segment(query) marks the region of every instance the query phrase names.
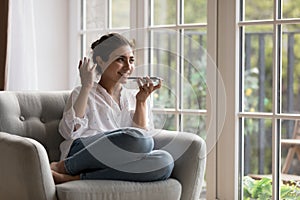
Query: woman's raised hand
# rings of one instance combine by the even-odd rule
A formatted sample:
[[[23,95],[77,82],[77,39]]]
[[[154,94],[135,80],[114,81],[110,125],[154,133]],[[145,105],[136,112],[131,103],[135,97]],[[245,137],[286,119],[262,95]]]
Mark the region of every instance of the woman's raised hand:
[[[89,89],[93,87],[94,77],[95,70],[96,66],[96,64],[93,65],[90,61],[90,59],[88,59],[85,57],[84,59],[79,61],[79,66],[78,66],[80,74],[80,76],[82,87],[84,87],[89,88]]]
[[[147,75],[145,79],[139,78],[137,81],[137,82],[139,86],[139,91],[136,96],[137,101],[144,102],[145,102],[148,97],[149,97],[152,92],[160,88],[162,84],[162,82],[160,79],[158,84],[154,86],[153,82]]]

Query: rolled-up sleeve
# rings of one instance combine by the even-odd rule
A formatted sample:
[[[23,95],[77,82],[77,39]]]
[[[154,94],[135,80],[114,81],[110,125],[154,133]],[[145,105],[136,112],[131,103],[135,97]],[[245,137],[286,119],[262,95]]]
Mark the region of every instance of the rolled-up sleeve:
[[[83,117],[85,118],[80,118],[75,116],[75,112],[72,106],[70,109],[63,114],[63,117],[61,121],[60,120],[59,128],[61,135],[66,139],[71,139],[78,138],[88,127],[88,120],[86,116]],[[80,128],[77,128],[75,131],[75,125]]]
[[[78,95],[78,89],[75,89],[70,96],[69,100],[68,101],[62,118],[59,124],[59,131],[60,133],[66,140],[73,139],[80,137],[80,135],[88,129],[88,119],[86,115],[82,118],[76,117],[75,112],[73,105]],[[76,126],[76,131],[75,128],[75,124]]]

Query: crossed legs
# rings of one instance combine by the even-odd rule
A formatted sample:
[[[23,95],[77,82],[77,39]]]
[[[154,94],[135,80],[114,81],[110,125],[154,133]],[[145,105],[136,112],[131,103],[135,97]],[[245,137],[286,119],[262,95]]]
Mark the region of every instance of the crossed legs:
[[[139,181],[153,181],[167,179],[170,175],[174,166],[174,165],[172,156],[166,151],[158,150],[153,151],[154,143],[152,137],[145,137],[142,133],[135,129],[119,129],[115,131],[106,133],[102,136],[94,136],[87,138],[76,139],[73,143],[68,156],[65,160],[51,163],[52,174],[56,183],[61,183],[74,180],[85,179],[107,179],[116,180]]]

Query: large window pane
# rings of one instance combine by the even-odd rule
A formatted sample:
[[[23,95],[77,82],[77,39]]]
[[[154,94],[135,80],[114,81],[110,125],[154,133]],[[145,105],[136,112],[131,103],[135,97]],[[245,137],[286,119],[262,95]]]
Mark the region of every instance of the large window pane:
[[[205,110],[206,108],[206,99],[207,87],[205,79],[205,71],[201,72],[198,71],[193,68],[189,68],[188,72],[187,77],[183,79],[183,108],[186,109],[197,109],[195,110],[201,109]]]
[[[272,173],[272,120],[268,119],[253,119],[249,118],[244,120],[244,174],[243,183],[244,195],[244,199],[271,199],[272,193],[272,187],[271,183]],[[260,187],[256,191],[254,187]],[[261,181],[261,183],[258,182]]]
[[[177,130],[176,117],[176,116],[172,114],[158,113],[154,113],[153,116],[154,125],[156,129],[162,129],[174,131]]]
[[[273,75],[272,71],[273,59],[272,60],[273,52],[273,41],[272,26],[250,26],[245,28],[245,47],[244,52],[245,56],[244,65],[244,111],[249,112],[270,112],[272,109],[272,75]]]
[[[168,86],[167,84],[163,83],[162,87],[157,91],[155,92],[154,96],[155,98],[153,99],[154,103],[154,108],[162,108],[160,109],[169,108],[175,108],[175,104],[178,100],[178,97],[176,93],[175,92],[175,88],[172,86]],[[172,82],[167,80],[168,83]],[[163,82],[165,82],[164,80]]]
[[[105,19],[107,19],[107,16],[105,16],[106,10],[106,4],[100,1],[92,0],[87,0],[86,3],[86,25],[85,23],[86,29],[103,29],[105,26]],[[82,10],[84,8],[83,6]]]
[[[184,114],[182,117],[183,117],[183,131],[196,134],[198,135],[205,140],[206,140],[207,135],[206,134],[206,118],[205,116]]]
[[[298,0],[282,0],[283,10],[283,18],[300,18],[300,9],[299,4],[300,6],[300,1]]]
[[[205,0],[185,0],[184,3],[184,22],[185,24],[194,23],[206,23],[207,19],[207,1]]]
[[[176,9],[177,1],[175,0],[153,0],[153,15],[152,17],[153,21],[153,25],[165,25],[176,24],[177,18],[176,13]]]
[[[129,28],[130,26],[130,0],[111,0],[111,27],[114,28]]]
[[[300,196],[300,188],[297,184],[300,180],[300,167],[299,169],[300,161],[300,120],[282,120],[281,125],[281,164],[281,170],[282,172],[281,177],[283,185],[281,185],[281,199],[288,199],[288,197],[291,199],[295,199]]]
[[[282,172],[285,174],[300,175],[300,167],[299,169],[300,161],[300,143],[298,146],[297,144],[300,139],[300,120],[297,121],[293,120],[282,120],[281,142],[282,148],[281,147],[282,153],[281,151],[282,163]]]
[[[254,0],[244,0],[245,14],[245,20],[258,20],[273,19],[273,8],[274,4],[273,0],[266,0],[262,1]]]
[[[152,57],[151,62],[149,66],[152,76],[158,76],[163,78],[163,86],[158,92],[160,97],[154,99],[155,105],[159,105],[160,107],[169,108],[175,108],[176,103],[178,99],[176,90],[178,73],[177,68],[177,61],[178,57],[177,53],[177,33],[174,31],[152,31],[152,37],[151,44],[152,48],[151,51]]]
[[[300,113],[300,57],[299,53],[300,49],[300,24],[296,25],[284,25],[283,28],[284,32],[283,33],[282,64],[282,112],[289,113]]]
[[[183,94],[183,109],[206,109],[206,95],[207,91],[206,78],[206,68],[207,64],[206,59],[207,59],[206,46],[207,38],[205,29],[200,29],[196,30],[186,30],[184,33],[184,66],[183,89],[184,87]]]

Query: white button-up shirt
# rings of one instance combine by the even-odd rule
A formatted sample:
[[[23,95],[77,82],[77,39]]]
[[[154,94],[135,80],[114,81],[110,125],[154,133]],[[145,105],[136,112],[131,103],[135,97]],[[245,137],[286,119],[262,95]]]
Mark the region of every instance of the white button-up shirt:
[[[60,122],[59,127],[59,131],[66,140],[60,145],[61,153],[61,159],[64,159],[67,155],[69,151],[71,145],[74,140],[81,137],[86,137],[105,132],[120,128],[129,127],[133,127],[133,116],[135,111],[136,101],[136,97],[137,90],[126,89],[125,87],[122,87],[120,99],[120,105],[114,100],[110,94],[99,84],[95,83],[89,94],[89,96],[85,115],[82,119],[75,116],[75,112],[73,108],[73,105],[78,96],[81,87],[78,87],[73,90],[68,101],[64,111],[62,120]],[[153,127],[152,114],[150,111],[150,100],[147,101],[148,106],[147,115],[147,129],[152,131]],[[79,125],[80,125],[78,129],[74,132],[75,125]]]

